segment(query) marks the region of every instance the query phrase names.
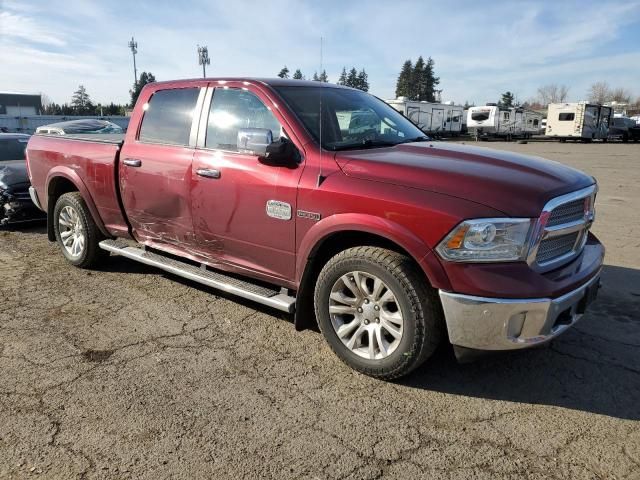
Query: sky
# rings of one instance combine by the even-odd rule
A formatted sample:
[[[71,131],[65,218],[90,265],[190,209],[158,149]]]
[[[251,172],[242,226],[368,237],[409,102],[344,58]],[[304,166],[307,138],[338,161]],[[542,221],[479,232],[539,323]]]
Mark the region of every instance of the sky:
[[[270,0],[266,2],[235,0],[154,1],[111,0],[107,1],[67,0],[60,2],[33,0],[0,0],[0,91],[43,93],[57,103],[68,102],[80,83],[85,86],[94,103],[127,103],[133,80],[133,62],[127,44],[133,35],[138,42],[137,71],[151,71],[158,80],[201,77],[197,54],[197,44],[208,46],[211,63],[206,72],[211,77],[243,76],[274,77],[285,64],[292,72],[299,67],[308,78],[320,69],[320,38],[323,37],[323,64],[331,81],[336,81],[343,66],[367,69],[372,93],[382,98],[395,98],[395,81],[404,60],[432,56],[444,101],[483,103],[498,100],[502,91],[513,91],[520,102],[535,97],[538,86],[554,83],[569,85],[569,101],[584,100],[591,83],[601,81],[630,90],[634,99],[640,96],[640,0],[524,1],[468,1],[442,2],[401,0],[339,1]]]

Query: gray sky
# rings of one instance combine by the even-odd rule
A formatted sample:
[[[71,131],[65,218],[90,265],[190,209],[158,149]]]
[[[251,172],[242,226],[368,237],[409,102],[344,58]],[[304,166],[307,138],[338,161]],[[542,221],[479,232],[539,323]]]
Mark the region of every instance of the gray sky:
[[[313,2],[288,0],[252,1],[99,1],[66,0],[60,2],[0,0],[0,90],[45,93],[58,103],[68,102],[79,83],[86,87],[94,102],[127,102],[133,79],[131,54],[126,44],[133,34],[139,43],[138,69],[154,72],[158,80],[200,77],[195,44],[208,45],[211,61],[209,76],[275,76],[285,63],[292,72],[299,67],[308,78],[320,67],[320,37],[324,36],[324,64],[331,81],[336,81],[343,66],[367,69],[372,93],[387,99],[394,96],[397,75],[404,60],[432,56],[445,100],[481,103],[498,100],[500,93],[511,89],[520,101],[533,97],[538,86],[554,82],[570,86],[569,100],[583,100],[590,84],[604,80],[614,87],[625,87],[636,97],[640,96],[640,0],[610,1],[603,0],[514,2],[340,1]]]

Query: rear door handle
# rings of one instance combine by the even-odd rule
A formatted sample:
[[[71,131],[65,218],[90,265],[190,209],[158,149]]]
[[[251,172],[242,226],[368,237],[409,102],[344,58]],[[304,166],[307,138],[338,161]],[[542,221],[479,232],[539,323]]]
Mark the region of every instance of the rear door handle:
[[[209,178],[218,179],[222,176],[221,175],[220,171],[216,169],[207,169],[201,168],[203,169],[197,169],[195,173],[199,176]]]
[[[134,167],[140,167],[142,163],[141,160],[137,159],[132,159],[128,158],[123,160],[123,164],[127,166]]]

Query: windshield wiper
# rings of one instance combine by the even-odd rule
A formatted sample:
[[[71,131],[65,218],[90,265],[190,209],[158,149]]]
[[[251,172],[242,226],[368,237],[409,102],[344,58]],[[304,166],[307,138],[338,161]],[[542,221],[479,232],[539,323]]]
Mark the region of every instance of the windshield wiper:
[[[405,143],[422,142],[429,141],[433,140],[429,137],[425,135],[421,136],[406,140],[400,143]]]
[[[394,146],[404,142],[395,142],[380,140],[372,140],[368,139],[358,143],[348,144],[347,145],[335,146],[333,148],[334,151],[348,150],[355,149],[361,149],[374,148]]]

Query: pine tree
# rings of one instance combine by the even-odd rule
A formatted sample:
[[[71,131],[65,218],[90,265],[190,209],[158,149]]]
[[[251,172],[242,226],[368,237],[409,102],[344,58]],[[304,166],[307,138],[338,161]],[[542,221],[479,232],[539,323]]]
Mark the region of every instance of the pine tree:
[[[289,78],[289,70],[286,65],[280,70],[280,71],[277,76],[280,78],[287,79]]]
[[[354,66],[352,67],[348,74],[347,78],[346,85],[353,88],[357,88],[358,84],[358,73]]]
[[[410,94],[409,98],[413,100],[423,101],[427,101],[429,96],[428,93],[428,83],[426,65],[422,56],[420,56],[414,65],[411,84]]]
[[[435,76],[434,69],[435,62],[429,56],[425,67],[426,89],[426,101],[432,102],[436,102],[436,88],[440,82],[440,78]]]
[[[312,79],[314,81],[320,81],[317,73],[318,72],[314,72]]]
[[[323,70],[321,74],[319,76],[319,81],[322,82],[327,83],[328,81],[328,76],[326,72],[326,70]]]
[[[297,80],[301,80],[305,78],[304,77],[300,69],[297,69],[294,73],[292,78]]]
[[[413,66],[411,60],[406,60],[403,65],[400,73],[397,80],[396,89],[396,97],[405,97],[409,98],[411,91],[411,86],[413,71]]]
[[[510,108],[514,106],[514,98],[515,98],[513,93],[509,91],[506,92],[502,94],[500,102],[499,102],[501,106],[508,108]]]
[[[340,85],[346,86],[347,84],[347,74],[346,67],[343,67],[343,69],[341,73],[338,81],[337,84]]]
[[[82,114],[89,113],[93,108],[91,101],[86,89],[83,85],[79,85],[78,89],[74,93],[72,97],[71,104],[74,109],[77,113]]]
[[[363,91],[368,92],[369,88],[368,75],[365,71],[364,67],[358,74],[357,80],[357,84],[356,88],[357,88]]]
[[[133,108],[135,104],[142,89],[146,84],[155,82],[156,80],[155,76],[150,72],[142,72],[140,75],[139,81],[135,84],[133,90],[130,90],[131,102],[130,106]]]

